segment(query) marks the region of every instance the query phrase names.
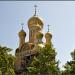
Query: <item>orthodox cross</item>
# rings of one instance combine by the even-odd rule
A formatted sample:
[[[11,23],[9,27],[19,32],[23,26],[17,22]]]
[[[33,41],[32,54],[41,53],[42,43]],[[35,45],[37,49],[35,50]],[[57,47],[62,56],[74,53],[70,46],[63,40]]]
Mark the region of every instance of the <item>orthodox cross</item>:
[[[34,16],[36,16],[36,9],[37,5],[34,5],[35,9],[35,13]]]
[[[48,33],[50,30],[50,26],[52,25],[48,25]]]
[[[22,29],[23,31],[23,27],[24,23],[21,23]]]

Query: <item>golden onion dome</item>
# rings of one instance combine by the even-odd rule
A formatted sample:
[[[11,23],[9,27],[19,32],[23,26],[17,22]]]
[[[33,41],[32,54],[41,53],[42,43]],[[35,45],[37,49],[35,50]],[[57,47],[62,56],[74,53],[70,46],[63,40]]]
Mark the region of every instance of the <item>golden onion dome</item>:
[[[29,27],[34,26],[38,24],[39,25],[43,28],[44,23],[43,22],[42,18],[41,18],[37,16],[35,16],[31,17],[28,21],[28,27],[31,28]]]
[[[19,33],[19,36],[26,36],[26,32],[22,29]]]
[[[42,39],[43,37],[43,33],[39,31],[36,36],[38,39]]]
[[[45,35],[45,38],[52,38],[52,34],[49,32],[48,31]]]

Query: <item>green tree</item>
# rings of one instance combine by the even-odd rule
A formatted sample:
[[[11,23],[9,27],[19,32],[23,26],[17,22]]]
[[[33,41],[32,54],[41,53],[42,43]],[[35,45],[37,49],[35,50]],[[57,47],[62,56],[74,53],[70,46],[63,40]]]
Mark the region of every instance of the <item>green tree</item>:
[[[64,67],[65,68],[64,75],[75,75],[75,48],[73,52],[71,52],[72,61],[67,61],[67,62]]]
[[[71,52],[72,61],[73,60],[75,60],[75,48],[73,52]]]
[[[37,74],[41,75],[45,74],[50,75],[59,75],[60,73],[58,66],[58,62],[56,62],[55,58],[56,54],[55,49],[47,45],[45,47],[41,48],[40,47],[37,51],[39,52],[37,52],[37,56],[35,56],[32,62],[29,66],[28,68],[27,66],[28,74],[34,75],[32,74]]]
[[[0,75],[15,75],[14,69],[14,65],[15,57],[10,54],[10,52],[12,49],[5,47],[0,46]]]

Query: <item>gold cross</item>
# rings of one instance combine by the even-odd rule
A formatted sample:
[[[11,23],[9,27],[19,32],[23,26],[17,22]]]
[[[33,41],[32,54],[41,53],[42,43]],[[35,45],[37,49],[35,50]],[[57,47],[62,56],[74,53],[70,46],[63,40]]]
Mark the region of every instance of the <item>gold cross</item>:
[[[22,29],[23,31],[23,27],[24,23],[21,23]]]
[[[50,26],[52,25],[48,25],[48,33],[50,30]]]
[[[34,16],[36,16],[36,9],[37,5],[34,5],[35,9],[35,13]]]

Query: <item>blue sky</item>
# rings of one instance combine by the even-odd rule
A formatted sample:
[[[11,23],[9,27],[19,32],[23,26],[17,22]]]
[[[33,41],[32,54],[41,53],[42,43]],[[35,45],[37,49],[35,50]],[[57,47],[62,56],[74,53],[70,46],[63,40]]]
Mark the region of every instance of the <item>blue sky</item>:
[[[26,41],[30,40],[27,38],[29,37],[28,30],[29,32],[27,22],[29,18],[33,16],[34,12],[34,5],[36,4],[38,6],[37,9],[37,15],[43,19],[44,20],[44,24],[43,33],[45,34],[47,31],[47,25],[49,24],[51,25],[50,30],[53,36],[52,40],[53,44],[56,49],[57,54],[56,58],[61,61],[60,66],[61,68],[63,64],[64,65],[66,61],[70,61],[71,59],[70,52],[72,52],[75,47],[75,2],[73,1],[0,1],[0,45],[9,47],[13,49],[12,54],[16,53],[15,52],[15,50],[18,46],[19,42],[18,33],[21,29],[21,24],[23,21],[24,25],[24,29],[26,32],[27,33],[26,40]],[[45,41],[45,38],[43,38],[43,41]]]

